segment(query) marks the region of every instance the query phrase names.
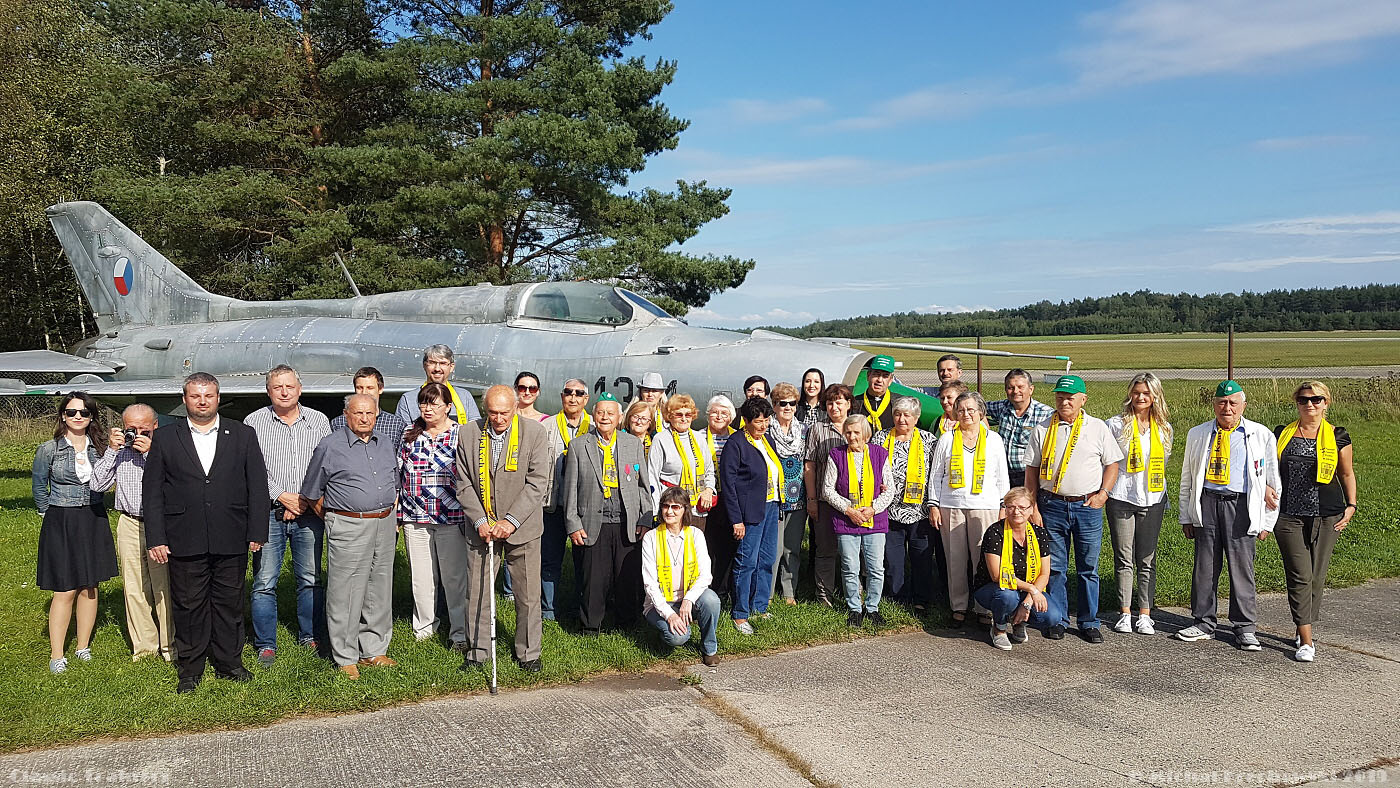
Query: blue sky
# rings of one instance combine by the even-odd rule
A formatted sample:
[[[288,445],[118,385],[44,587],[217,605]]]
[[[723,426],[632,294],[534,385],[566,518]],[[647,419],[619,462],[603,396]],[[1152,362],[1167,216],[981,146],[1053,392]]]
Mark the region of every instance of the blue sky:
[[[692,121],[677,150],[657,156],[628,187],[672,188],[677,178],[733,188],[729,216],[709,224],[683,249],[752,258],[759,263],[744,285],[691,312],[691,323],[725,326],[797,325],[816,319],[898,311],[951,311],[1146,290],[1199,293],[1400,281],[1400,3],[1395,0],[1273,0],[1147,0],[1113,3],[872,3],[676,0],[676,8],[635,53],[679,61],[679,74],[661,98],[674,114]]]

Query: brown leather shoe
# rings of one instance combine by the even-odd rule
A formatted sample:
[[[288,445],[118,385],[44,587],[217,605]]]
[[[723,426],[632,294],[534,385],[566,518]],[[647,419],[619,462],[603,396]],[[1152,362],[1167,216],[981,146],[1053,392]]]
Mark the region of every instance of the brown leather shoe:
[[[719,665],[719,659],[717,653],[715,654],[708,654],[702,655],[702,662],[705,666],[712,667]]]
[[[373,657],[360,659],[358,664],[380,667],[391,667],[397,665],[396,661],[384,655],[378,655]]]
[[[343,674],[350,680],[357,680],[361,677],[357,665],[345,665],[339,667],[339,671]]]

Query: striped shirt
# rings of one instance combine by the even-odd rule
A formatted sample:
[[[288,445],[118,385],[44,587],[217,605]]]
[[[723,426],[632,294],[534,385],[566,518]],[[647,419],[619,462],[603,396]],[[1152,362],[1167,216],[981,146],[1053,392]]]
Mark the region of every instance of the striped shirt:
[[[1032,399],[1023,415],[1017,417],[1014,406],[1008,400],[1004,399],[987,403],[986,409],[987,419],[992,423],[998,425],[998,432],[1002,439],[1006,449],[1008,469],[1013,472],[1023,472],[1026,466],[1025,461],[1032,430],[1041,423],[1045,422],[1054,412],[1052,408]]]
[[[142,484],[146,459],[146,455],[131,447],[110,446],[93,467],[89,484],[91,490],[103,494],[115,484],[115,506],[118,511],[137,519],[142,519]]]
[[[269,500],[275,500],[285,492],[297,493],[302,486],[312,454],[321,440],[332,432],[326,416],[303,405],[298,405],[298,418],[290,425],[278,417],[270,406],[259,409],[244,419],[244,423],[255,431],[266,465],[268,480]]]

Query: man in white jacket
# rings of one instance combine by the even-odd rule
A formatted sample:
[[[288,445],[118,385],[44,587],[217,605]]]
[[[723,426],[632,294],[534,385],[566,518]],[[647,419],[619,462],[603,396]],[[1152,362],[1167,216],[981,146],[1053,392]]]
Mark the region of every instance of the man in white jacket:
[[[1214,402],[1215,420],[1191,428],[1187,437],[1179,494],[1179,517],[1185,536],[1195,541],[1191,601],[1194,624],[1178,632],[1176,638],[1189,642],[1212,638],[1217,626],[1217,587],[1223,557],[1228,564],[1230,584],[1229,619],[1234,626],[1236,646],[1245,651],[1261,650],[1256,634],[1256,591],[1254,569],[1257,541],[1265,540],[1277,521],[1280,485],[1275,435],[1263,425],[1243,418],[1247,397],[1238,383],[1228,379],[1217,386]]]

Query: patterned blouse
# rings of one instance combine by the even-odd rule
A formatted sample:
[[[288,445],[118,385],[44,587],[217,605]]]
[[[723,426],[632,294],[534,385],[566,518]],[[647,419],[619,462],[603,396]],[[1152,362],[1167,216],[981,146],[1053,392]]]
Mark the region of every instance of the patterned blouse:
[[[795,419],[800,422],[806,427],[810,427],[820,422],[828,420],[824,407],[819,403],[813,406],[809,406],[804,402],[800,401],[796,409]]]
[[[928,517],[929,509],[927,493],[924,498],[924,503],[916,505],[903,503],[905,481],[907,474],[908,458],[910,442],[895,440],[891,454],[892,477],[897,493],[887,511],[891,521],[903,524],[915,524]],[[919,428],[918,432],[924,443],[926,491],[929,481],[932,477],[932,462],[938,438],[929,432]],[[883,446],[890,430],[881,430],[870,440],[871,444]]]
[[[399,453],[400,492],[397,507],[399,520],[410,523],[432,525],[459,525],[464,523],[464,515],[455,493],[455,460],[458,441],[459,424],[449,422],[448,429],[435,438],[424,432],[411,442],[404,442]]]

